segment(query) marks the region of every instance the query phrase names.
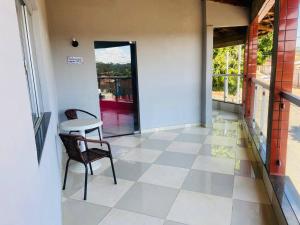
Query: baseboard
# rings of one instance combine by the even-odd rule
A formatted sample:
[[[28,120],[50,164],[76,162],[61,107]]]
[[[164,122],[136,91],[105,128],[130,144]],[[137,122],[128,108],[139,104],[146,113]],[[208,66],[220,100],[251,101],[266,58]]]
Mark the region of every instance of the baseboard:
[[[201,127],[201,124],[199,123],[195,123],[193,124],[188,124],[178,125],[162,127],[146,129],[142,129],[141,132],[143,134],[155,132],[162,131],[166,131],[170,130],[186,128],[195,127]]]

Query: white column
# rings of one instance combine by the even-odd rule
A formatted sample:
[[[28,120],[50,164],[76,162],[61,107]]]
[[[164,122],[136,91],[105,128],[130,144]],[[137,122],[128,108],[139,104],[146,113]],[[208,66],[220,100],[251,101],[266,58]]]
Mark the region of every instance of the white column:
[[[229,52],[230,51],[226,50],[226,74],[224,78],[224,102],[226,102],[228,98],[228,82],[229,66]]]
[[[239,45],[238,56],[238,75],[242,74],[241,73],[241,63],[242,63],[241,59],[242,49],[242,45]],[[238,76],[237,79],[237,102],[235,103],[241,103],[240,90],[240,76]]]
[[[211,127],[212,125],[212,86],[213,64],[213,26],[211,25],[205,25],[204,23],[203,34],[202,57],[202,68],[201,91],[201,113],[202,111],[201,120],[201,124],[206,127]]]

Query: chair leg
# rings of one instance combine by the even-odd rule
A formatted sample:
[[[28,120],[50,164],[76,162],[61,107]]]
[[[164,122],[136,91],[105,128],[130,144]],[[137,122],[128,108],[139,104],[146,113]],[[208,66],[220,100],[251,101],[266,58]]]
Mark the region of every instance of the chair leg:
[[[100,141],[102,141],[102,136],[100,130],[100,128],[96,129],[98,130],[98,133]],[[102,146],[102,143],[99,144]]]
[[[64,179],[63,188],[61,189],[65,190],[66,182],[67,178],[68,170],[70,159],[70,157],[67,161],[65,170],[65,174]]]
[[[89,164],[91,175],[93,175],[93,171],[91,161]]]
[[[84,189],[84,200],[86,200],[87,196],[87,185],[88,173],[88,169],[86,164],[84,164],[85,166],[85,182],[84,186],[85,184]]]
[[[112,156],[110,156],[110,159],[112,170],[113,175],[114,179],[114,184],[118,184],[117,183],[115,172],[114,166],[112,158]]]

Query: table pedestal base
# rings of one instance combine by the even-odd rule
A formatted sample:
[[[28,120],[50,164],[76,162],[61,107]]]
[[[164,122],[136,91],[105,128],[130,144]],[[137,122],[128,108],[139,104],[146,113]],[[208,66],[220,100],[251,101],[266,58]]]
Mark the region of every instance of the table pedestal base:
[[[85,167],[82,163],[74,162],[73,160],[73,164],[71,160],[69,167],[69,170],[75,173],[85,173]],[[100,160],[99,160],[92,162],[92,167],[93,171],[95,171],[101,167],[101,163]],[[88,164],[88,171],[90,175],[90,169]]]

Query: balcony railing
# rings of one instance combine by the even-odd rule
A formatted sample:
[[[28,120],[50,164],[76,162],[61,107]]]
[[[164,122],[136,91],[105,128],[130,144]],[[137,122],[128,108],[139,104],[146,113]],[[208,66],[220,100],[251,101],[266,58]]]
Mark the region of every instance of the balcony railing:
[[[260,155],[263,162],[266,163],[266,143],[267,139],[268,119],[269,97],[270,88],[268,84],[262,81],[255,78],[253,78],[249,81],[251,81],[254,87],[253,106],[252,104],[253,110],[253,112],[251,120],[247,120],[248,126],[250,129],[251,127],[250,132],[254,142],[256,146],[259,151],[259,155]]]
[[[239,104],[243,103],[242,102],[242,90],[243,78],[243,74],[214,74],[213,77],[213,88],[212,96],[213,100],[215,100],[232,103]]]
[[[281,96],[283,100],[282,102],[285,107],[289,107],[289,122],[287,146],[286,170],[286,179],[293,185],[290,185],[289,190],[287,197],[294,207],[293,208],[294,211],[297,211],[296,215],[300,215],[300,208],[295,208],[295,205],[299,207],[300,203],[299,195],[300,191],[300,173],[299,175],[300,167],[300,156],[299,152],[300,146],[300,97],[288,92],[281,92]],[[297,219],[300,221],[300,218]]]
[[[255,130],[261,144],[265,144],[266,143],[267,133],[268,115],[270,86],[266,83],[262,81],[252,77],[252,81],[255,86],[253,110],[253,128],[255,128]]]
[[[279,114],[284,119],[288,118],[288,124],[289,124],[287,137],[284,131],[282,132],[283,138],[287,138],[287,152],[285,166],[285,176],[278,176],[274,175],[270,176],[272,185],[276,191],[276,195],[282,205],[285,214],[290,214],[292,211],[300,222],[300,199],[299,195],[300,191],[300,173],[299,175],[300,167],[300,155],[299,151],[300,147],[300,97],[288,92],[284,92],[280,92],[281,100],[281,104]],[[251,126],[250,133],[256,145],[263,162],[266,163],[266,145],[268,124],[271,124],[268,117],[270,85],[263,81],[252,77],[251,81],[255,88],[252,119],[248,121],[248,127]]]

